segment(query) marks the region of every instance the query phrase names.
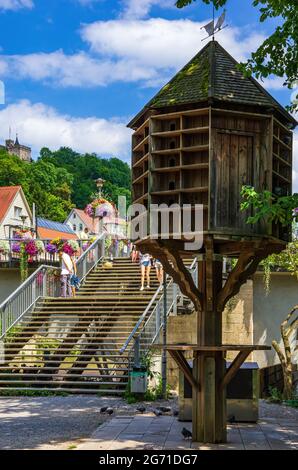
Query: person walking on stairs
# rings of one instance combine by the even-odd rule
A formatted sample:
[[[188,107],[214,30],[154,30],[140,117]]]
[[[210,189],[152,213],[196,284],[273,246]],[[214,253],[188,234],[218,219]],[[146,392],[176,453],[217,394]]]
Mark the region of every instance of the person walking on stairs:
[[[156,274],[158,281],[161,287],[162,285],[163,287],[163,279],[164,273],[163,266],[160,260],[156,259],[154,261],[155,271],[156,269]]]
[[[73,293],[73,292],[70,280],[71,280],[71,277],[74,273],[74,267],[73,262],[69,254],[63,252],[61,256],[61,297],[72,297]]]
[[[151,262],[151,258],[150,254],[146,253],[147,254],[141,254],[140,252],[140,257],[141,277],[141,286],[140,290],[142,291],[144,290],[145,278],[146,276],[147,284],[147,288],[150,288],[150,280]]]

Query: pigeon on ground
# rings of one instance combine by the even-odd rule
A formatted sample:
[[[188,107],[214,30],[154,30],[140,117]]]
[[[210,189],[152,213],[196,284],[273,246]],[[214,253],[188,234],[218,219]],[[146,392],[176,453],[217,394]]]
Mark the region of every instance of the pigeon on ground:
[[[172,411],[171,407],[159,406],[158,408],[161,412],[166,413],[168,413]]]
[[[179,411],[178,410],[174,410],[173,412],[173,416],[178,416],[179,415]]]
[[[112,415],[114,412],[115,411],[111,408],[107,408],[106,413],[110,415]]]
[[[100,413],[105,413],[107,411],[108,407],[106,406],[102,407],[101,406]]]
[[[181,433],[183,436],[185,440],[193,438],[192,437],[192,433],[184,427],[181,432]]]
[[[162,412],[161,411],[156,409],[157,410],[153,410],[153,412],[158,418],[158,416],[162,416]]]
[[[141,405],[137,407],[137,411],[141,413],[144,413],[146,410],[145,406]]]

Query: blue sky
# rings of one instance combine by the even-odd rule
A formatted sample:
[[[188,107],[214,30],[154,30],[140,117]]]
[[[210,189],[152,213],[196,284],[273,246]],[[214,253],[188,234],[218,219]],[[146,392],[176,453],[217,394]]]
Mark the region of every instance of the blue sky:
[[[5,105],[0,105],[0,141],[7,137],[9,125],[14,135],[18,130],[21,142],[32,145],[35,156],[43,145],[55,149],[62,145],[68,145],[81,152],[93,151],[103,155],[116,155],[129,161],[130,131],[124,126],[171,76],[189,60],[204,44],[200,39],[206,34],[199,28],[211,18],[211,7],[198,2],[191,6],[181,10],[174,7],[175,0],[0,0],[0,79],[5,83],[6,95]],[[218,35],[218,40],[237,60],[244,60],[262,41],[275,25],[274,21],[259,24],[258,11],[251,6],[253,0],[229,0],[227,16],[229,27]],[[283,104],[288,104],[291,93],[282,87],[283,79],[272,78],[265,81],[266,88]]]

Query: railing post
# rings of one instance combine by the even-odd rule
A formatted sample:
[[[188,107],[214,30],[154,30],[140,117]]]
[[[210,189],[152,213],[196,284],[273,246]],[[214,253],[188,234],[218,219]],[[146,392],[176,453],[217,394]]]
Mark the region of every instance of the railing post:
[[[43,277],[43,297],[47,297],[47,270],[44,270]]]
[[[162,390],[163,398],[166,399],[167,391],[167,353],[165,348],[167,339],[167,276],[165,272],[164,271],[163,282],[164,289],[163,296],[163,320],[162,324],[163,332],[162,345],[163,343],[162,362]]]
[[[3,336],[6,330],[6,324],[5,311],[5,307],[4,307],[1,312],[1,335]]]
[[[100,241],[97,242],[96,253],[97,253],[96,260],[96,265],[97,265],[100,258],[101,258],[102,248]]]
[[[178,289],[177,284],[173,283],[173,314],[176,315],[177,315],[177,305]]]
[[[156,332],[155,334],[157,335],[160,329],[161,321],[160,300],[157,304],[156,311]]]
[[[101,240],[101,257],[103,257],[104,259],[105,255],[105,238],[104,236]]]
[[[140,366],[140,340],[139,335],[136,339],[135,337],[134,348],[134,366],[135,368],[139,368]]]
[[[86,255],[83,260],[83,278],[85,278],[87,271],[86,260],[87,262]]]

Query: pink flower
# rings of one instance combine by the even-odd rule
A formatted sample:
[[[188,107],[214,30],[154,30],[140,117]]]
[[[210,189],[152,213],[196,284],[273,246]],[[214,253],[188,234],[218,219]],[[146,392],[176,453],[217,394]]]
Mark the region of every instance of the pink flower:
[[[66,242],[63,246],[63,250],[62,251],[70,256],[73,256],[74,254],[74,249],[67,243]]]
[[[27,243],[26,242],[25,249],[26,253],[31,257],[36,256],[38,253],[38,249],[36,245],[34,240],[32,240]]]

